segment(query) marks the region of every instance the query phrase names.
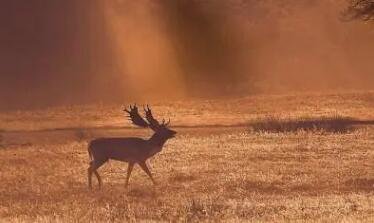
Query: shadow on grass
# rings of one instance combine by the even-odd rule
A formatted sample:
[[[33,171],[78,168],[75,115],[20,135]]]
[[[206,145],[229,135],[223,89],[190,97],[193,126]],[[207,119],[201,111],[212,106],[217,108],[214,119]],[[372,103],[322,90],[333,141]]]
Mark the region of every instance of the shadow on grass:
[[[173,183],[177,182],[181,183],[186,182],[190,182],[196,180],[196,177],[192,175],[181,173],[176,173],[169,177],[169,182]]]
[[[5,148],[3,145],[3,136],[1,134],[1,129],[0,132],[0,148]]]
[[[347,117],[334,116],[334,117],[309,118],[289,119],[282,119],[274,117],[269,117],[259,121],[249,122],[249,130],[256,132],[268,132],[279,133],[286,132],[307,131],[319,131],[333,133],[346,133],[355,130],[357,125],[374,125],[374,121],[363,121]]]
[[[341,183],[336,183],[331,184],[327,183],[313,184],[302,183],[297,185],[290,185],[286,182],[282,182],[278,181],[270,182],[254,181],[246,180],[242,182],[233,182],[230,184],[226,184],[224,187],[226,194],[233,194],[238,193],[242,196],[246,196],[250,193],[254,193],[276,195],[286,195],[295,194],[302,195],[318,196],[322,194],[338,194],[345,193],[343,194],[358,192],[370,193],[374,192],[374,179],[367,179],[351,179]]]
[[[345,186],[349,188],[354,191],[358,191],[369,192],[374,191],[374,179],[371,179],[361,178],[359,179],[352,179],[345,182]]]
[[[156,198],[158,194],[156,188],[153,187],[155,186],[143,187],[137,187],[133,186],[135,187],[129,188],[126,191],[126,195],[131,197],[142,198]]]

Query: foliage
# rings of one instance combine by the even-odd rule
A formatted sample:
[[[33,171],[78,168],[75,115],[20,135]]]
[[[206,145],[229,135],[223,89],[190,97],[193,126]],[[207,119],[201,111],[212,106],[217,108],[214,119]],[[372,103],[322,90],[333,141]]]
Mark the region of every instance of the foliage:
[[[372,20],[374,20],[374,1],[372,0],[351,0],[351,4],[350,5],[344,13],[346,18],[350,20],[355,19],[359,19],[367,21]]]
[[[333,117],[311,118],[287,119],[281,119],[274,117],[269,117],[263,120],[253,122],[249,125],[252,130],[258,132],[294,132],[302,130],[303,131],[319,131],[339,133],[345,133],[353,129],[353,125],[355,124],[355,120],[351,118],[348,118],[337,116]]]

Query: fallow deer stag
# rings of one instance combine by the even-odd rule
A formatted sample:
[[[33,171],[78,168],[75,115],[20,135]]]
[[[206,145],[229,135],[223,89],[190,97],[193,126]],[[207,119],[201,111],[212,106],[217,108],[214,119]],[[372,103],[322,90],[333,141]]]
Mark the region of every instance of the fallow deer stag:
[[[151,173],[146,164],[146,160],[160,152],[168,139],[173,138],[176,134],[176,132],[168,128],[170,121],[165,124],[165,120],[160,124],[153,116],[151,110],[148,106],[144,109],[146,116],[146,120],[143,119],[138,112],[138,108],[135,103],[134,107],[130,105],[130,111],[126,108],[124,111],[128,113],[129,117],[133,124],[140,127],[153,129],[154,133],[151,138],[145,139],[133,137],[119,138],[101,138],[95,139],[89,143],[88,151],[91,161],[88,170],[88,180],[89,188],[92,189],[92,174],[94,173],[98,179],[99,187],[101,189],[102,181],[97,171],[97,169],[110,159],[126,162],[128,163],[126,182],[125,186],[127,187],[128,185],[131,173],[135,164],[137,164],[143,169],[155,185],[155,181],[153,178]]]

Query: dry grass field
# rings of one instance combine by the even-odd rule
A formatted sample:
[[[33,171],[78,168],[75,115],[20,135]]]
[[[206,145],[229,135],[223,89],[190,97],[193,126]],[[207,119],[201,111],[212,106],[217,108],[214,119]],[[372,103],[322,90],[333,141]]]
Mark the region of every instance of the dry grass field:
[[[307,128],[300,128],[294,124],[285,131],[271,131],[265,127],[275,124],[270,120],[326,120],[330,117],[342,117],[346,120],[374,121],[374,92],[345,92],[339,93],[314,93],[294,95],[262,95],[214,100],[195,100],[153,104],[154,116],[170,118],[178,136],[168,142],[163,151],[149,161],[158,185],[154,186],[137,165],[134,170],[129,186],[126,190],[124,186],[127,164],[111,161],[99,170],[104,182],[102,190],[89,191],[87,185],[87,171],[88,163],[87,144],[90,139],[101,136],[135,136],[148,137],[152,132],[132,127],[122,114],[120,105],[100,105],[61,107],[40,110],[0,113],[0,222],[86,222],[169,221],[196,222],[200,221],[251,222],[374,222],[374,126],[369,123],[352,125],[345,131],[326,131],[325,127],[318,128],[319,122]]]

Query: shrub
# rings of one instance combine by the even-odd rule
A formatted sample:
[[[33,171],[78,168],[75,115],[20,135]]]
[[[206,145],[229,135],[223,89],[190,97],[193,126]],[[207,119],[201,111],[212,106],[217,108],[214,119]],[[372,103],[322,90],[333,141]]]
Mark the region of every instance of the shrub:
[[[290,119],[282,119],[274,117],[269,117],[262,120],[249,123],[249,126],[252,131],[259,132],[277,132],[275,133],[284,132],[294,132],[302,130],[305,131],[321,131],[337,133],[345,133],[350,131],[354,129],[353,126],[357,120],[347,117],[333,116],[335,117],[308,118]]]

